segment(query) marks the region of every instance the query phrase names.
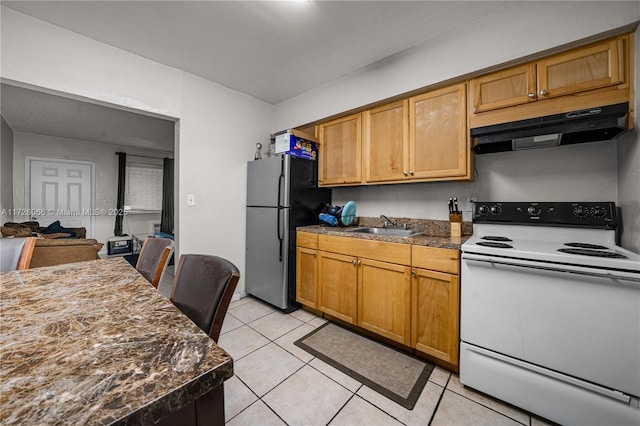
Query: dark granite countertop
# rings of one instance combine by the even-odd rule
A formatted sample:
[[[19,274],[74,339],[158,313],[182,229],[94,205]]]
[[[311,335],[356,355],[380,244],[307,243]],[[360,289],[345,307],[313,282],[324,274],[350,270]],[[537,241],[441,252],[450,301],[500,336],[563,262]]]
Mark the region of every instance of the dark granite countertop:
[[[23,424],[152,424],[215,388],[233,375],[232,358],[155,289],[122,258],[118,257],[0,274],[0,306],[2,325],[0,337],[0,423],[4,425]]]
[[[347,230],[359,227],[382,227],[383,223],[380,218],[357,217],[353,225],[348,226],[339,226],[335,227],[320,225],[315,225],[298,227],[297,230],[313,233],[354,238],[399,243],[440,248],[460,250],[461,245],[472,235],[472,224],[467,222],[463,223],[463,235],[460,237],[450,237],[450,229],[448,221],[443,221],[420,219],[396,218],[389,218],[400,225],[407,223],[409,228],[418,230],[423,233],[412,237],[394,237],[352,232],[346,232]]]

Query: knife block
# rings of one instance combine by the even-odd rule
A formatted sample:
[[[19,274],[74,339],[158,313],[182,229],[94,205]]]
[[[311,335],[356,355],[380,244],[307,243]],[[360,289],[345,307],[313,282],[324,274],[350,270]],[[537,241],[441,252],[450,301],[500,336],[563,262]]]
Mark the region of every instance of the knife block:
[[[450,227],[450,236],[453,237],[461,237],[462,235],[462,214],[457,214],[453,213],[449,215]]]

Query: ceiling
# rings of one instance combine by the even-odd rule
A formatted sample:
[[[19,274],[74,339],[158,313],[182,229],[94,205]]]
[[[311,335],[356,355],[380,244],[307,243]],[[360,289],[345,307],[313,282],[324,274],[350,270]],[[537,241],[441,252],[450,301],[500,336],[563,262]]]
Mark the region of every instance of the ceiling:
[[[417,45],[463,30],[475,21],[518,3],[518,1],[230,1],[3,1],[2,5],[44,21],[161,63],[186,71],[272,104],[276,104],[371,65],[378,61]],[[105,107],[17,88],[9,89],[3,85],[2,113],[14,130],[36,133],[47,131],[57,136],[111,143],[115,138],[122,144],[145,147],[158,141],[153,134],[166,130],[169,122],[140,115],[141,125],[136,127],[131,121],[138,115],[121,111],[107,112]],[[142,136],[142,128],[158,124],[159,128],[147,130],[151,135]],[[130,126],[110,125],[126,119]],[[169,136],[173,139],[173,125]]]
[[[2,107],[2,115],[14,131],[18,131],[50,136],[158,150],[174,152],[174,122],[127,111],[14,86],[2,84],[0,88],[0,103]]]
[[[189,72],[272,104],[278,103],[336,79],[410,47],[465,28],[472,22],[518,2],[505,1],[228,1],[2,1],[3,5],[36,18],[158,62]]]

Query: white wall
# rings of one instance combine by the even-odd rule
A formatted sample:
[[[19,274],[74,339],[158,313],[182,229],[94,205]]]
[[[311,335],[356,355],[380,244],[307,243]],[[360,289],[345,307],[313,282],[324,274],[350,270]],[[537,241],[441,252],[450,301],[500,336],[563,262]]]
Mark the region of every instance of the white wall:
[[[269,137],[270,114],[266,104],[216,85],[196,76],[185,74],[183,81],[180,142],[178,153],[180,168],[179,190],[180,238],[191,253],[208,253],[226,257],[244,272],[246,211],[246,163],[253,158],[256,142]],[[195,195],[196,206],[187,206],[187,194]],[[237,286],[244,291],[243,281]]]
[[[0,142],[0,225],[13,220],[12,209],[14,208],[12,192],[13,180],[13,131],[2,116],[0,116],[0,127],[1,127]]]
[[[217,254],[235,263],[244,274],[245,240],[246,161],[252,159],[256,140],[264,140],[270,134],[271,112],[270,105],[179,70],[156,63],[2,7],[1,45],[2,59],[0,71],[4,82],[55,91],[179,119],[175,156],[179,177],[176,187],[177,241],[178,253]],[[196,195],[196,206],[186,206],[186,194]],[[237,292],[244,291],[244,282],[241,277]]]
[[[636,119],[636,129],[618,140],[618,173],[619,185],[618,190],[619,196],[618,203],[622,211],[623,229],[621,245],[640,253],[640,132],[638,128],[640,121]],[[636,94],[640,89],[637,85],[640,80],[640,32],[635,33],[635,68]],[[640,96],[636,95],[635,102],[636,117],[640,112]]]
[[[637,22],[640,18],[640,9],[637,2],[587,1],[549,2],[523,1],[505,7],[498,13],[476,21],[472,26],[451,29],[450,33],[411,48],[277,105],[274,112],[274,131],[295,127],[374,102],[514,60],[600,33]]]
[[[167,156],[172,157],[173,153],[106,144],[19,132],[14,132],[14,153],[13,158],[14,182],[13,186],[15,206],[26,207],[25,194],[25,157],[29,156],[56,159],[94,162],[95,166],[96,184],[96,209],[112,209],[116,207],[118,160],[115,152],[125,152],[130,155],[140,155],[162,157]],[[129,234],[140,234],[149,232],[149,221],[160,222],[160,213],[154,214],[133,214],[125,216],[123,223],[123,232]],[[94,238],[106,245],[107,238],[114,235],[115,216],[95,216],[94,231],[93,235],[88,234],[88,238]],[[15,217],[15,221],[28,220],[21,217]],[[129,157],[129,161],[136,157]]]
[[[274,112],[274,131],[289,127],[295,127],[384,99],[511,61],[637,22],[640,18],[640,9],[637,2],[577,2],[521,2],[504,8],[497,13],[463,29],[453,27],[449,34],[407,50],[363,69],[277,105]],[[625,212],[627,226],[622,241],[625,247],[639,251],[638,236],[638,195],[630,196],[626,192],[638,190],[638,180],[632,171],[640,169],[637,144],[622,144],[624,163],[620,175],[625,184],[618,187],[617,142],[595,143],[530,151],[493,154],[476,157],[477,181],[469,183],[428,183],[333,189],[333,201],[339,205],[351,199],[357,202],[358,214],[369,216],[386,215],[447,220],[446,200],[453,195],[464,201],[467,195],[494,201],[555,201],[564,200],[620,202]],[[629,228],[629,223],[635,223],[634,228]]]
[[[450,182],[385,185],[366,187],[333,188],[333,202],[341,206],[348,200],[356,201],[358,215],[375,217],[384,214],[388,216],[448,220],[448,197],[457,197],[464,210],[466,197],[473,197],[482,201],[615,201],[617,197],[616,146],[614,141],[600,142],[524,151],[499,153],[476,156],[477,177],[474,182]],[[464,220],[470,220],[470,212],[464,212]]]

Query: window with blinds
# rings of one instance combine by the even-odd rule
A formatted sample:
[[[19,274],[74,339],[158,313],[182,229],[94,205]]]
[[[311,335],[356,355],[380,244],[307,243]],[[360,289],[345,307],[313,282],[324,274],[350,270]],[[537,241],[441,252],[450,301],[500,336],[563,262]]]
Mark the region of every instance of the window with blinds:
[[[163,167],[159,165],[132,163],[127,163],[125,183],[126,187],[125,196],[125,210],[138,211],[160,212],[162,209],[162,195]]]

